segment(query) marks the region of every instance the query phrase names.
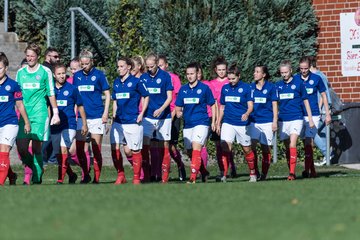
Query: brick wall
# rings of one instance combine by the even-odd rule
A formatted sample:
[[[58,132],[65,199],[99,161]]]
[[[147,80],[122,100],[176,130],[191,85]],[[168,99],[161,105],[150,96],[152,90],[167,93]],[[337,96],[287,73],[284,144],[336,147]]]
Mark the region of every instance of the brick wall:
[[[341,59],[340,20],[340,13],[355,12],[360,6],[360,0],[313,0],[313,4],[319,23],[320,29],[318,39],[319,46],[318,59],[318,68],[326,74],[332,87],[344,102],[360,102],[360,76],[356,77],[343,77],[341,73]]]

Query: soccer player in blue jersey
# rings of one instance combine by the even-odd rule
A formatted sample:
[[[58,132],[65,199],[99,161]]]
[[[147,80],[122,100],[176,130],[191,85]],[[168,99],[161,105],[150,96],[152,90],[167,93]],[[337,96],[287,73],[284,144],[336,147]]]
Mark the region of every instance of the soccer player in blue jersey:
[[[21,89],[17,82],[9,78],[6,74],[9,64],[7,56],[2,52],[0,52],[0,185],[4,184],[7,177],[9,177],[9,183],[14,185],[17,177],[15,173],[11,170],[10,163],[9,153],[16,139],[17,134],[19,130],[18,121],[18,119],[15,110],[15,104],[18,109],[21,115],[24,120],[24,128],[20,130],[26,134],[30,133],[31,128],[29,120],[22,101],[22,94]]]
[[[93,154],[94,154],[94,176],[93,183],[98,183],[100,178],[102,163],[102,158],[101,149],[102,141],[108,119],[108,115],[110,100],[110,87],[106,78],[105,74],[101,71],[94,67],[93,58],[93,54],[87,50],[83,50],[79,56],[82,69],[74,74],[73,84],[77,87],[83,100],[83,104],[87,119]],[[90,182],[91,178],[89,174],[90,168],[89,163],[87,161],[86,153],[88,148],[86,142],[88,138],[81,134],[82,125],[82,121],[78,121],[76,140],[77,139],[76,148],[81,167],[85,174],[81,182],[86,184]],[[103,93],[105,96],[105,103],[103,103],[102,97]]]
[[[308,95],[308,99],[310,107],[312,113],[312,117],[315,127],[310,128],[309,124],[309,120],[305,108],[303,108],[304,116],[304,126],[305,126],[301,135],[304,139],[305,157],[305,169],[302,174],[303,177],[316,177],[316,173],[314,163],[313,155],[313,151],[314,139],[317,133],[317,127],[320,121],[320,109],[318,99],[318,95],[320,92],[325,111],[325,124],[330,124],[331,120],[328,101],[326,94],[326,87],[323,82],[320,76],[311,72],[310,69],[310,57],[302,57],[299,62],[300,73],[294,76],[295,79],[300,79],[304,84]]]
[[[274,134],[277,130],[278,124],[278,101],[275,85],[268,81],[270,77],[267,66],[265,65],[257,65],[254,70],[254,82],[250,85],[252,90],[252,95],[254,103],[254,109],[250,116],[250,133],[252,144],[252,149],[255,155],[255,168],[258,173],[257,162],[257,154],[256,147],[259,142],[261,146],[262,156],[262,166],[260,178],[261,180],[265,180],[271,163],[271,147],[273,143]]]
[[[69,183],[72,184],[76,182],[77,176],[72,170],[68,162],[68,158],[70,157],[70,148],[75,138],[76,134],[77,122],[75,108],[76,107],[81,117],[78,121],[82,121],[82,126],[81,133],[84,137],[87,134],[88,130],[85,113],[81,96],[77,88],[66,81],[66,66],[61,63],[53,64],[54,79],[55,77],[55,94],[59,111],[60,121],[60,125],[54,125],[50,127],[51,133],[51,138],[54,154],[55,152],[58,162],[58,178],[57,183],[62,185],[66,172],[69,177]]]
[[[171,118],[170,105],[172,98],[172,94],[173,88],[170,75],[158,67],[158,56],[155,54],[150,54],[145,58],[145,63],[148,71],[142,75],[140,79],[146,87],[149,93],[149,104],[143,121],[144,135],[143,147],[142,151],[143,155],[143,161],[148,162],[149,157],[150,141],[153,137],[159,141],[160,149],[160,159],[162,163],[162,182],[167,183],[168,182],[170,167],[170,163],[169,142],[171,138]],[[152,154],[151,163],[155,160]]]
[[[197,63],[191,63],[187,65],[186,72],[186,76],[189,82],[189,83],[182,86],[179,91],[175,105],[176,105],[176,114],[178,118],[183,117],[184,121],[184,127],[183,131],[184,145],[191,160],[191,174],[189,183],[195,183],[197,175],[201,167],[205,167],[201,159],[201,150],[206,141],[209,131],[209,127],[210,123],[207,111],[207,106],[211,106],[212,113],[215,117],[215,100],[209,87],[198,80],[198,73],[199,69]],[[216,120],[214,117],[211,122],[211,128],[214,132],[216,129]]]
[[[302,80],[298,78],[294,78],[292,74],[292,66],[290,61],[284,60],[280,65],[280,73],[283,79],[277,82],[276,86],[279,99],[279,117],[280,140],[284,141],[286,149],[286,154],[289,170],[288,180],[295,180],[296,176],[295,174],[297,157],[297,150],[296,146],[297,140],[302,131],[304,114],[303,111],[303,106],[304,104],[309,121],[309,127],[314,128],[314,123],[312,119],[312,115],[305,86]]]
[[[132,75],[130,73],[133,67],[133,63],[131,59],[122,56],[117,62],[118,72],[120,76],[114,81],[112,94],[113,104],[113,111],[114,119],[110,134],[112,157],[118,175],[115,184],[121,184],[126,183],[122,157],[120,150],[120,144],[127,145],[131,152],[133,163],[133,184],[140,184],[140,174],[142,163],[142,157],[141,152],[143,141],[143,130],[142,121],[149,102],[149,94],[145,86],[139,79]],[[139,113],[138,107],[142,97],[144,97],[144,99],[141,112]]]
[[[232,152],[232,145],[235,138],[241,145],[250,171],[250,182],[256,182],[257,178],[256,174],[254,161],[255,157],[251,147],[251,140],[248,127],[249,125],[249,116],[253,110],[253,101],[251,97],[251,89],[249,84],[245,83],[240,80],[240,70],[236,65],[232,65],[228,70],[228,75],[229,83],[222,86],[220,101],[220,111],[219,118],[217,122],[217,131],[220,135],[222,148],[222,161],[224,168],[224,173],[221,179],[222,182],[226,182],[227,173]]]

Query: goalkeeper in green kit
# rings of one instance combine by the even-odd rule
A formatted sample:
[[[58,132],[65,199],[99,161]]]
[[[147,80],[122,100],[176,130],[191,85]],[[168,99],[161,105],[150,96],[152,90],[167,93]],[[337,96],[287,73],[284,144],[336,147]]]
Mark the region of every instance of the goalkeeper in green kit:
[[[43,163],[41,150],[43,141],[48,141],[50,132],[49,129],[49,115],[46,98],[48,97],[53,113],[50,123],[51,125],[60,123],[60,120],[54,90],[54,83],[51,70],[38,63],[41,51],[40,47],[35,44],[30,44],[25,50],[26,59],[29,65],[20,69],[17,73],[16,80],[19,84],[22,90],[24,105],[30,121],[31,128],[31,132],[26,134],[22,131],[19,131],[17,139],[17,147],[22,160],[25,165],[32,169],[32,182],[35,184],[41,184],[43,171]],[[20,117],[19,124],[20,129],[22,129],[25,121]],[[33,155],[30,154],[28,150],[29,144],[32,139],[32,149]],[[25,179],[24,184],[30,185],[30,179]]]

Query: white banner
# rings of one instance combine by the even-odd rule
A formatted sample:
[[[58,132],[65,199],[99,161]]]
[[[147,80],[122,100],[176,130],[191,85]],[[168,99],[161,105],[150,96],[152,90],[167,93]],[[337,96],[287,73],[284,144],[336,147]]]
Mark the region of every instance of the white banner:
[[[340,13],[340,22],[341,44],[341,67],[343,76],[360,76],[360,24],[357,20],[360,13],[360,8],[354,13]]]

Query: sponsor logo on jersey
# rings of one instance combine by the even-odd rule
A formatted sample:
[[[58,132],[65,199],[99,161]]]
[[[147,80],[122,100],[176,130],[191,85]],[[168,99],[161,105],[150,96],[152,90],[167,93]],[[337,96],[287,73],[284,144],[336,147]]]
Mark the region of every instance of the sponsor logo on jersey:
[[[68,96],[69,95],[69,91],[65,90],[63,93],[64,96]]]
[[[226,96],[225,98],[225,102],[235,102],[239,103],[241,99],[241,98],[237,96]]]
[[[200,100],[199,98],[184,98],[184,104],[198,104]]]
[[[254,103],[266,103],[267,101],[267,99],[263,97],[255,97],[254,99]]]
[[[9,96],[0,96],[0,102],[8,102],[9,100]]]
[[[308,94],[312,94],[314,91],[314,89],[312,88],[306,88],[307,95]]]
[[[129,99],[130,97],[130,93],[129,92],[125,92],[123,93],[116,93],[116,99]]]
[[[23,83],[23,89],[40,89],[40,83]]]
[[[281,93],[283,94],[279,94],[281,95],[279,96],[281,100],[284,99],[293,99],[294,97],[294,93]]]
[[[82,86],[78,86],[78,90],[81,92],[87,92],[94,91],[94,86],[92,85],[80,85]]]
[[[8,84],[5,88],[6,91],[10,91],[11,90],[11,86],[9,85]]]
[[[197,94],[201,94],[202,92],[201,88],[200,90],[199,88],[197,91]]]
[[[63,107],[67,106],[67,100],[57,100],[57,105],[61,107]]]
[[[161,93],[161,89],[159,88],[148,88],[149,93],[152,94],[160,94]]]

